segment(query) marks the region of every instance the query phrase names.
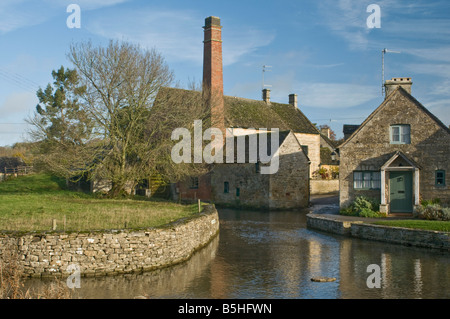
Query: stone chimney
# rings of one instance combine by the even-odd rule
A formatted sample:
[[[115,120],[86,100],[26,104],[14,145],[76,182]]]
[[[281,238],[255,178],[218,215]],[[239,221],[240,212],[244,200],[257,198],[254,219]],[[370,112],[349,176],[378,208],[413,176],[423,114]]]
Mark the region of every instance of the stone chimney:
[[[330,138],[330,134],[331,136],[330,128],[325,127],[321,128],[321,131],[320,131],[322,135],[326,136],[329,140]]]
[[[296,108],[297,108],[298,104],[298,99],[297,94],[290,94],[289,97],[289,104],[290,104]]]
[[[410,77],[401,77],[397,78],[393,78],[390,80],[386,80],[384,85],[385,87],[385,98],[389,96],[396,88],[400,86],[401,87],[407,92],[411,95],[411,90],[412,82]]]
[[[268,104],[270,104],[270,89],[263,89],[262,92],[262,97],[263,101],[267,103]]]
[[[206,102],[211,106],[211,123],[212,127],[220,128],[224,132],[225,128],[223,90],[223,74],[222,51],[222,47],[220,18],[212,16],[205,19],[204,34],[204,51],[203,74],[203,95]]]

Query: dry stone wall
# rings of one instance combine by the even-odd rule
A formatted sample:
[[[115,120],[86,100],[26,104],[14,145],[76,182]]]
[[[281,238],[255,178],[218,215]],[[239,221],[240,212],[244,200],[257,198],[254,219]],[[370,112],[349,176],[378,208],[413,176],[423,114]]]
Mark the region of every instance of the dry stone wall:
[[[145,271],[172,265],[189,259],[193,252],[209,243],[219,233],[219,219],[217,211],[213,206],[209,206],[196,218],[180,220],[163,228],[156,228],[136,230],[114,230],[99,232],[73,233],[45,233],[35,234],[31,233],[19,235],[12,233],[6,233],[0,234],[0,259],[5,255],[5,249],[9,251],[15,250],[26,275],[30,277],[62,277],[71,275],[70,269],[75,265],[80,270],[81,276],[93,276],[112,275]]]

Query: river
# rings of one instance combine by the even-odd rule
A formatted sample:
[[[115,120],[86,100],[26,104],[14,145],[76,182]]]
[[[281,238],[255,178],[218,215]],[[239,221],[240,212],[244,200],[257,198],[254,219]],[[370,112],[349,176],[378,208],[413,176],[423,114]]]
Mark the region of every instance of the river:
[[[403,298],[446,299],[450,297],[450,254],[446,252],[349,238],[311,230],[306,228],[306,211],[272,212],[244,211],[229,209],[219,209],[220,223],[220,233],[211,243],[194,254],[190,260],[181,264],[147,273],[93,278],[81,277],[81,288],[76,289],[75,298],[126,299],[142,296],[150,298],[249,298],[326,299],[379,298],[394,299]],[[374,274],[367,269],[370,264],[379,266],[380,288],[369,288],[367,281],[373,282]],[[332,282],[314,282],[310,279],[317,276],[337,278]],[[30,280],[31,286],[46,284],[46,280]]]

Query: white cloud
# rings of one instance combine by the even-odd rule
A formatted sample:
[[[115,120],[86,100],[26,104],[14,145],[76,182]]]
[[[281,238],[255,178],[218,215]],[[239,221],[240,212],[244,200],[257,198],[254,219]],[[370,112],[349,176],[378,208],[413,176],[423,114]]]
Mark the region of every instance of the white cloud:
[[[422,48],[418,49],[416,48],[408,49],[405,53],[414,55],[414,56],[431,61],[435,61],[450,62],[450,47],[448,46],[442,46],[444,47]],[[450,37],[450,33],[447,38],[448,40]],[[450,30],[450,23],[448,27]]]
[[[449,126],[450,124],[450,99],[443,99],[441,100],[437,100],[431,101],[427,103],[423,103],[426,108],[443,122],[445,125]]]
[[[74,3],[78,4],[80,7],[82,12],[116,5],[131,0],[47,0],[43,1],[27,0],[2,0],[0,3],[0,34],[5,34],[20,28],[38,25],[46,21],[56,15],[67,15],[66,9],[69,4]]]
[[[425,63],[423,64],[408,64],[407,69],[412,71],[416,73],[432,75],[436,77],[437,76],[439,77],[450,78],[450,64],[436,63],[437,64]]]
[[[66,7],[70,4],[75,4],[79,5],[81,10],[92,10],[101,8],[108,7],[123,3],[130,1],[131,0],[45,0],[45,2],[52,6]]]
[[[18,92],[16,93],[12,93],[5,98],[4,102],[0,104],[0,114],[2,114],[0,122],[24,122],[24,115],[34,110],[34,108],[38,102],[36,95],[30,92]]]
[[[302,105],[309,107],[326,108],[330,108],[334,109],[339,108],[349,108],[361,105],[374,99],[379,97],[379,87],[358,84],[340,83],[304,83],[299,85],[301,94],[300,93]]]
[[[86,28],[93,33],[108,38],[123,40],[134,42],[148,48],[155,48],[159,51],[170,61],[188,61],[202,64],[203,58],[203,29],[204,17],[195,11],[189,10],[158,10],[151,8],[140,8],[140,10],[128,9],[112,12],[99,16],[87,23]],[[223,62],[225,66],[235,63],[245,55],[253,52],[258,48],[270,44],[276,35],[253,28],[240,28],[224,27],[222,32],[223,48]],[[118,25],[116,21],[122,21]]]

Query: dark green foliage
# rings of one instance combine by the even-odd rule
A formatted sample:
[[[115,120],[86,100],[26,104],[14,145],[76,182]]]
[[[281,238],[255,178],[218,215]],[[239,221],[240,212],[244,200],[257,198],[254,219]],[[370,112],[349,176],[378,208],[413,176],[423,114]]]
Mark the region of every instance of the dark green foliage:
[[[385,215],[379,212],[379,203],[373,199],[363,196],[358,196],[355,200],[350,206],[340,211],[340,215],[356,216],[361,217],[370,217],[374,218],[381,217],[385,217]]]

